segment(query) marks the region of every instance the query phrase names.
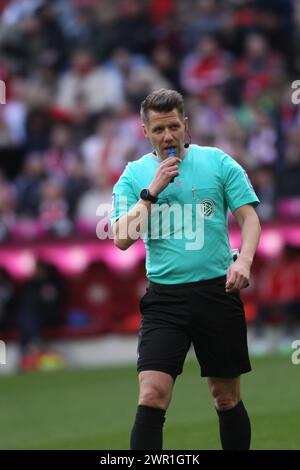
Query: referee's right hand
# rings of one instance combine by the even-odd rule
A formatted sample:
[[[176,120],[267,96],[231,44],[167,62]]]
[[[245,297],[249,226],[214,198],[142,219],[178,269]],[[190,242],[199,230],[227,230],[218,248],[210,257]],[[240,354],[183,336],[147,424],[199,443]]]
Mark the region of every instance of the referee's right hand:
[[[158,167],[154,177],[148,188],[150,192],[153,196],[157,196],[160,192],[164,190],[173,178],[179,175],[179,171],[178,164],[182,162],[181,158],[175,157],[168,157],[160,163]]]

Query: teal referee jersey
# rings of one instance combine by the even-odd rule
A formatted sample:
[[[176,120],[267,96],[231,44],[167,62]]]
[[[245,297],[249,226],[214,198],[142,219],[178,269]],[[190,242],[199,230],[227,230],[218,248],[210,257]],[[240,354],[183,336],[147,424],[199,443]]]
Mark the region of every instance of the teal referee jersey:
[[[232,212],[246,204],[252,204],[255,208],[259,201],[243,168],[232,158],[218,148],[190,145],[179,165],[179,176],[158,195],[158,203],[152,206],[152,212],[148,219],[148,227],[142,237],[146,248],[146,269],[148,280],[163,284],[178,284],[210,279],[224,275],[232,262],[231,250],[228,235],[228,208]],[[112,225],[140,200],[140,193],[143,188],[147,188],[153,179],[160,161],[153,153],[148,153],[138,160],[127,164],[126,168],[113,189],[113,204],[110,220]]]

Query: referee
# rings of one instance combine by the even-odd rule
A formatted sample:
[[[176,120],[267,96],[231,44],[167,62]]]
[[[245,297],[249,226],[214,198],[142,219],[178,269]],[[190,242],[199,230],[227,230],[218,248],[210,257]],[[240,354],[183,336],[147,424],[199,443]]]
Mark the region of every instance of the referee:
[[[220,149],[184,143],[188,124],[182,96],[174,90],[161,89],[148,95],[141,105],[141,115],[144,134],[153,147],[153,152],[128,164],[113,190],[113,205],[111,217],[115,245],[125,251],[139,238],[143,238],[146,248],[146,268],[149,286],[140,303],[142,319],[139,335],[137,368],[139,376],[140,392],[136,416],[131,435],[131,450],[161,450],[163,445],[163,426],[176,378],[182,371],[185,358],[192,342],[200,366],[202,378],[206,376],[218,417],[221,443],[224,450],[245,450],[250,448],[251,431],[249,418],[241,397],[239,375],[251,371],[248,353],[245,317],[239,291],[248,286],[251,267],[260,236],[260,224],[254,208],[259,202],[245,172],[239,164]],[[228,207],[234,215],[241,229],[242,248],[237,260],[233,262],[228,236]]]

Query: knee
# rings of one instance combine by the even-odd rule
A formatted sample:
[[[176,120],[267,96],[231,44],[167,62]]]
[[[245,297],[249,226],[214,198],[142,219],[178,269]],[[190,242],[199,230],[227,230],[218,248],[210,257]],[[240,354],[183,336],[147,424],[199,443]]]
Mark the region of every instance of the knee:
[[[164,409],[166,410],[169,404],[170,398],[168,391],[159,386],[155,385],[148,385],[142,388],[140,393],[139,404],[151,407]]]
[[[233,408],[237,405],[240,400],[234,398],[229,396],[225,396],[223,397],[219,397],[215,399],[214,400],[215,407],[216,407],[218,411],[225,411],[229,410]]]
[[[225,411],[229,410],[233,408],[237,405],[240,400],[240,398],[239,393],[231,391],[224,391],[217,388],[219,387],[213,387],[211,391],[214,402],[215,407],[220,411]]]

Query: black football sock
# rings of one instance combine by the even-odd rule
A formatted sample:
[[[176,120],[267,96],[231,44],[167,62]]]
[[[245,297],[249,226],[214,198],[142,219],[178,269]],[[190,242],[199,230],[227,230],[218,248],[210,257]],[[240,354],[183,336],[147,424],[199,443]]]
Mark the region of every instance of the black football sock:
[[[242,401],[240,401],[234,408],[224,411],[217,410],[219,418],[219,424],[220,436],[223,450],[249,450],[251,438],[251,429],[249,417]]]
[[[161,450],[163,442],[163,426],[165,419],[165,410],[157,408],[150,407],[143,405],[138,405],[135,422],[131,434],[130,446],[131,450]]]

